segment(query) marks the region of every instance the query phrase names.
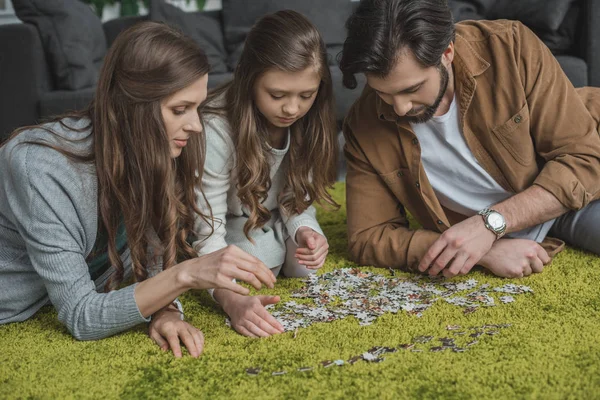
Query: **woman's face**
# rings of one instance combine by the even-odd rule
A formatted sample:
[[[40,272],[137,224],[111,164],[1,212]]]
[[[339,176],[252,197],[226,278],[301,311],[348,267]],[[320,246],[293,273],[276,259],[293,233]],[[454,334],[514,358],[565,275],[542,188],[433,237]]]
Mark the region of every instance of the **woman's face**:
[[[268,122],[269,128],[274,129],[283,129],[288,127],[307,113],[315,101],[320,86],[320,76],[315,68],[309,67],[302,71],[296,72],[288,72],[276,69],[269,69],[258,78],[254,85],[254,100],[258,109]]]
[[[202,133],[202,128],[198,108],[207,96],[207,85],[208,75],[206,74],[189,86],[175,93],[171,96],[161,101],[161,111],[164,124],[170,146],[171,155],[174,159],[179,156],[186,145],[190,135]]]

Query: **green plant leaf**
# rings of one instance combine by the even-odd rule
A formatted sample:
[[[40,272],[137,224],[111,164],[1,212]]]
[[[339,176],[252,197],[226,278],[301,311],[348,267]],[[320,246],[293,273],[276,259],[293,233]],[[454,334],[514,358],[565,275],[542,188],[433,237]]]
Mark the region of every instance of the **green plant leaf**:
[[[121,4],[120,15],[123,16],[134,16],[139,14],[139,6],[137,0],[121,0]]]

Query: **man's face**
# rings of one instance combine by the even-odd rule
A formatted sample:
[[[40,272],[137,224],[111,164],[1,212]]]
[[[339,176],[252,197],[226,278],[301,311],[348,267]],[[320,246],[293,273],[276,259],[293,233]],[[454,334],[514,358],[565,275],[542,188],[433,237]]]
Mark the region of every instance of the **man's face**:
[[[420,65],[410,50],[401,53],[395,65],[387,76],[383,77],[367,74],[367,83],[375,90],[382,100],[393,107],[395,112],[398,116],[406,118],[410,123],[422,123],[431,119],[436,113],[448,87],[449,79],[449,73],[446,65],[450,65],[447,53],[445,53],[439,66],[425,68]]]

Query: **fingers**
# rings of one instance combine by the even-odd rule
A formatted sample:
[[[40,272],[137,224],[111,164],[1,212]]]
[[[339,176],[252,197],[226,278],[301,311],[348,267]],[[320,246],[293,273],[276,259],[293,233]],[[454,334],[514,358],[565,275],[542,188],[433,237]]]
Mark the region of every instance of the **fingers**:
[[[275,319],[263,306],[256,314],[259,319],[258,322],[259,327],[265,331],[271,334],[275,334],[284,332],[284,329],[280,322]],[[260,299],[262,305],[274,304],[280,301],[280,296],[259,296],[259,301]]]
[[[275,304],[279,302],[280,301],[280,297],[278,296],[272,296],[260,295],[262,296],[257,296],[257,297],[263,306],[265,306],[271,304]]]
[[[234,326],[235,330],[239,333],[245,336],[254,338],[258,337],[243,326]]]
[[[522,275],[523,277],[531,275],[533,273],[532,268],[532,266],[528,263],[526,263],[523,268],[523,272]]]
[[[324,254],[321,258],[310,264],[303,264],[308,268],[306,269],[310,269],[315,270],[320,268],[323,266],[326,259],[327,254]]]
[[[239,271],[235,272],[237,275],[232,277],[242,280],[252,285],[257,289],[260,289],[262,285],[261,282],[265,284],[268,288],[273,288],[275,283],[276,279],[272,271],[261,262],[259,265],[240,260],[239,262],[235,263],[236,269]]]
[[[296,258],[300,264],[307,266],[307,267],[319,265],[327,255],[329,246],[327,245],[318,249],[314,254],[306,255],[299,255],[296,252]]]
[[[283,326],[268,312],[264,306],[270,304],[274,304],[280,301],[280,296],[256,296],[252,297],[238,298],[233,308],[228,308],[227,311],[231,318],[234,329],[245,336],[254,337],[265,337],[284,332]]]
[[[239,265],[232,265],[225,268],[224,273],[226,276],[221,283],[222,287],[227,287],[228,283],[226,282],[231,282],[229,278],[234,278],[248,283],[258,290],[262,287],[261,281],[258,278],[252,271],[253,267],[249,265],[237,264]],[[271,288],[274,287],[274,283],[269,283],[267,286]]]
[[[544,264],[541,259],[536,256],[531,262],[530,264],[531,270],[534,273],[538,273],[542,272],[544,268]]]
[[[234,281],[228,281],[220,288],[225,289],[226,289],[238,294],[246,296],[250,294],[250,289],[233,282]]]
[[[268,336],[284,332],[284,327],[264,308],[256,314],[256,318],[254,323],[259,329],[268,334]]]
[[[446,278],[450,278],[455,276],[459,274],[467,262],[469,257],[463,253],[457,255],[451,262],[449,267],[443,270],[443,274]]]
[[[190,332],[194,340],[196,347],[198,351],[198,356],[203,353],[204,345],[204,337],[203,333],[199,330],[191,326],[190,331]]]
[[[162,351],[166,351],[170,348],[168,344],[163,338],[156,330],[151,328],[149,334],[149,335],[156,343]]]
[[[551,260],[551,258],[543,247],[538,245],[537,253],[538,257],[542,262],[544,265],[548,264]]]
[[[167,341],[173,353],[176,358],[181,358],[182,354],[179,337],[176,331],[171,331],[166,337]]]
[[[437,259],[440,254],[444,249],[446,247],[446,243],[443,239],[439,238],[434,243],[429,249],[425,256],[421,260],[417,269],[421,272],[425,272],[429,268],[433,261]],[[437,270],[436,275],[438,271]]]
[[[233,245],[229,245],[226,249],[228,255],[233,256],[233,260],[228,260],[233,264],[238,266],[246,271],[251,272],[262,282],[266,284],[267,286],[272,287],[276,281],[276,277],[268,267],[259,259],[253,256]]]
[[[311,237],[313,237],[313,235],[312,235],[314,231],[310,228],[306,227],[300,227],[297,232],[296,235],[296,240],[300,248],[301,247],[308,246],[308,242]]]
[[[469,264],[465,264],[459,273],[459,275],[465,275],[470,272],[471,269],[473,268],[474,264],[472,266],[469,262]]]
[[[430,276],[435,276],[445,268],[456,255],[456,251],[451,250],[448,246],[444,250],[437,258],[433,263],[428,272]]]
[[[190,355],[195,358],[200,355],[200,350],[198,349],[194,338],[190,331],[185,327],[181,327],[183,328],[178,329],[178,335],[181,341],[187,349]]]

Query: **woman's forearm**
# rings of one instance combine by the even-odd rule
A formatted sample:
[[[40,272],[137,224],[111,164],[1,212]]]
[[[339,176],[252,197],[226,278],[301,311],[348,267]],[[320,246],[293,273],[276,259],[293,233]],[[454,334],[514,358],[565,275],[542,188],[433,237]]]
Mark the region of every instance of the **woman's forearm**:
[[[173,302],[179,295],[190,289],[189,285],[186,278],[186,262],[183,262],[157,274],[153,277],[141,282],[136,286],[134,294],[136,302],[141,313],[146,318]]]

